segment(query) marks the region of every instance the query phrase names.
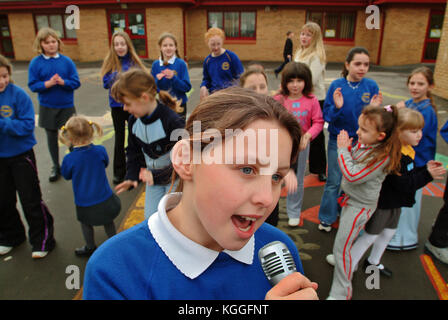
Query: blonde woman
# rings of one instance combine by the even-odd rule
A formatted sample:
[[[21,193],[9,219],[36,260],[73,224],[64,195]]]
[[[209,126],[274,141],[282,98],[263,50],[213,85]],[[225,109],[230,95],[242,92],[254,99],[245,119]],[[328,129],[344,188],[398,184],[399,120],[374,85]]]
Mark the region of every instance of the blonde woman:
[[[114,157],[113,164],[113,183],[118,184],[122,182],[126,174],[126,160],[124,147],[125,135],[125,126],[130,114],[123,110],[123,104],[114,100],[110,93],[110,89],[116,80],[119,73],[122,73],[133,67],[146,69],[136,52],[131,40],[128,34],[124,32],[115,32],[112,37],[110,49],[102,65],[101,74],[103,78],[103,87],[109,90],[109,103],[111,108],[111,112],[115,133]]]
[[[314,22],[308,22],[301,28],[300,39],[300,46],[296,52],[293,61],[305,63],[310,69],[312,74],[313,90],[314,95],[316,96],[322,109],[326,94],[325,83],[325,76],[326,56],[320,26]],[[311,173],[318,174],[319,181],[326,181],[326,171],[325,142],[324,131],[322,130],[320,134],[310,143],[309,164],[309,169]]]

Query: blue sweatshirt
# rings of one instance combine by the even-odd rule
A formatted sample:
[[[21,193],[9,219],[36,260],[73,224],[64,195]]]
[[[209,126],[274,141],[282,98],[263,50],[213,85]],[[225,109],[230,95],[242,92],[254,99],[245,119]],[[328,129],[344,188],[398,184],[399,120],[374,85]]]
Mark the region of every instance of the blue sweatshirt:
[[[76,206],[86,207],[95,205],[104,201],[111,197],[113,193],[108,182],[105,169],[109,161],[106,149],[100,145],[89,144],[91,145],[80,147],[76,147],[68,154],[64,157],[61,168],[61,173],[65,179],[72,180],[72,184],[75,201]]]
[[[118,73],[118,72],[114,71],[116,72],[110,72],[106,73],[103,77],[103,85],[104,89],[109,89],[109,103],[110,107],[123,107],[123,104],[114,100],[110,93],[110,90],[116,80]],[[122,57],[118,57],[121,63],[121,72],[125,72],[131,68],[134,64],[129,55],[130,54],[126,54],[126,55]]]
[[[423,100],[418,103],[414,103],[412,99],[410,99],[405,102],[406,107],[419,111],[423,116],[425,123],[424,127],[422,131],[422,138],[419,144],[414,148],[415,152],[415,166],[420,167],[425,166],[428,161],[435,159],[436,147],[436,143],[438,127],[437,115],[436,114],[433,107],[432,107],[430,99]]]
[[[152,65],[151,69],[151,73],[154,78],[156,82],[157,87],[157,91],[164,90],[170,93],[174,97],[182,101],[182,105],[186,103],[188,99],[186,93],[190,91],[192,86],[191,85],[187,65],[183,60],[176,57],[173,64],[169,63],[167,66],[160,65],[160,60],[155,60]],[[156,76],[157,74],[166,69],[175,70],[175,75],[170,79],[163,77],[162,79],[158,80]]]
[[[203,62],[203,80],[200,87],[206,86],[211,94],[214,91],[229,87],[235,84],[235,80],[239,79],[240,75],[245,71],[240,60],[236,54],[229,50],[225,50],[225,52],[217,57],[213,57],[210,53]]]
[[[35,120],[34,108],[31,99],[25,91],[21,88],[10,82],[3,92],[0,92],[0,158],[6,158],[15,156],[23,153],[31,149],[37,143],[34,136]]]
[[[69,57],[60,54],[57,58],[52,57],[48,59],[42,55],[40,55],[32,59],[29,66],[29,73],[28,86],[31,91],[38,93],[39,104],[45,107],[52,108],[69,108],[74,107],[74,90],[80,87],[80,82],[75,64],[73,62]],[[44,83],[50,79],[56,72],[65,82],[64,86],[56,85],[50,88],[46,88]]]
[[[374,80],[367,78],[363,78],[359,83],[351,83],[354,87],[359,86],[355,89],[352,89],[345,78],[340,78],[333,81],[328,89],[323,108],[323,112],[324,120],[329,123],[328,131],[330,132],[330,139],[336,139],[339,132],[343,129],[347,131],[350,137],[357,139],[356,131],[358,130],[358,119],[364,107],[368,105],[373,96],[379,92],[378,86]],[[340,109],[336,109],[333,98],[333,93],[337,88],[341,88],[344,101],[343,105]]]

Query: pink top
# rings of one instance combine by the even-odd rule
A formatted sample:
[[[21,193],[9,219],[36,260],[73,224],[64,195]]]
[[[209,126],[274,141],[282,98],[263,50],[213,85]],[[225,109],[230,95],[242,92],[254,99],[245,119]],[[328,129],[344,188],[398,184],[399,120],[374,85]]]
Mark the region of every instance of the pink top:
[[[322,112],[319,103],[317,99],[313,94],[310,98],[303,96],[300,98],[295,100],[291,100],[286,96],[280,94],[273,97],[273,98],[281,103],[297,120],[301,126],[304,135],[307,131],[311,136],[312,141],[323,129],[324,122]]]

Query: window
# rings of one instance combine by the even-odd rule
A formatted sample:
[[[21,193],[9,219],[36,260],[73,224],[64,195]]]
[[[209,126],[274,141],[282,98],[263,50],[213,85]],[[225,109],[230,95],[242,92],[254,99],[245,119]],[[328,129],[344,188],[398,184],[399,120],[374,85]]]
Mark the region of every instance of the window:
[[[256,12],[236,11],[225,11],[223,12],[208,12],[208,28],[215,27],[223,29],[225,32],[227,39],[255,39],[256,35],[255,28],[256,16]]]
[[[307,21],[313,21],[317,23],[321,26],[322,31],[324,40],[354,40],[354,35],[356,16],[355,12],[344,13],[336,12],[307,12]]]
[[[44,27],[49,27],[55,30],[58,35],[61,39],[75,39],[77,38],[75,29],[71,30],[66,28],[65,23],[66,20],[69,15],[61,14],[52,14],[48,15],[35,15],[35,22],[38,30]]]

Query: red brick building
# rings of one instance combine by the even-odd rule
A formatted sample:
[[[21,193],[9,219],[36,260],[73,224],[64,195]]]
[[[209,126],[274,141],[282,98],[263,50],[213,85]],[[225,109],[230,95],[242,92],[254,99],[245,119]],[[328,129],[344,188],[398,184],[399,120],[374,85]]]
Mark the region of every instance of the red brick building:
[[[107,52],[111,35],[115,30],[124,30],[129,33],[140,56],[152,60],[158,57],[157,39],[163,31],[173,32],[178,38],[180,55],[189,60],[201,60],[209,53],[202,36],[209,26],[217,26],[225,29],[227,37],[225,47],[236,52],[242,60],[281,61],[286,30],[294,31],[297,39],[301,26],[308,20],[313,20],[321,24],[329,62],[343,61],[348,49],[354,46],[364,46],[371,52],[372,62],[382,65],[401,65],[425,62],[435,62],[442,33],[442,26],[445,15],[446,0],[325,0],[321,1],[301,0],[256,1],[252,0],[239,1],[233,0],[163,0],[44,0],[37,1],[17,0],[0,0],[0,53],[17,60],[30,60],[35,54],[31,48],[36,33],[40,27],[50,26],[59,32],[64,44],[63,52],[76,61],[101,61]],[[65,13],[68,5],[76,5],[79,9],[79,29],[71,29],[66,26],[67,20],[73,18],[73,12]],[[365,13],[368,5],[376,5],[378,16],[373,12]],[[366,21],[376,25],[379,29],[367,29]]]

